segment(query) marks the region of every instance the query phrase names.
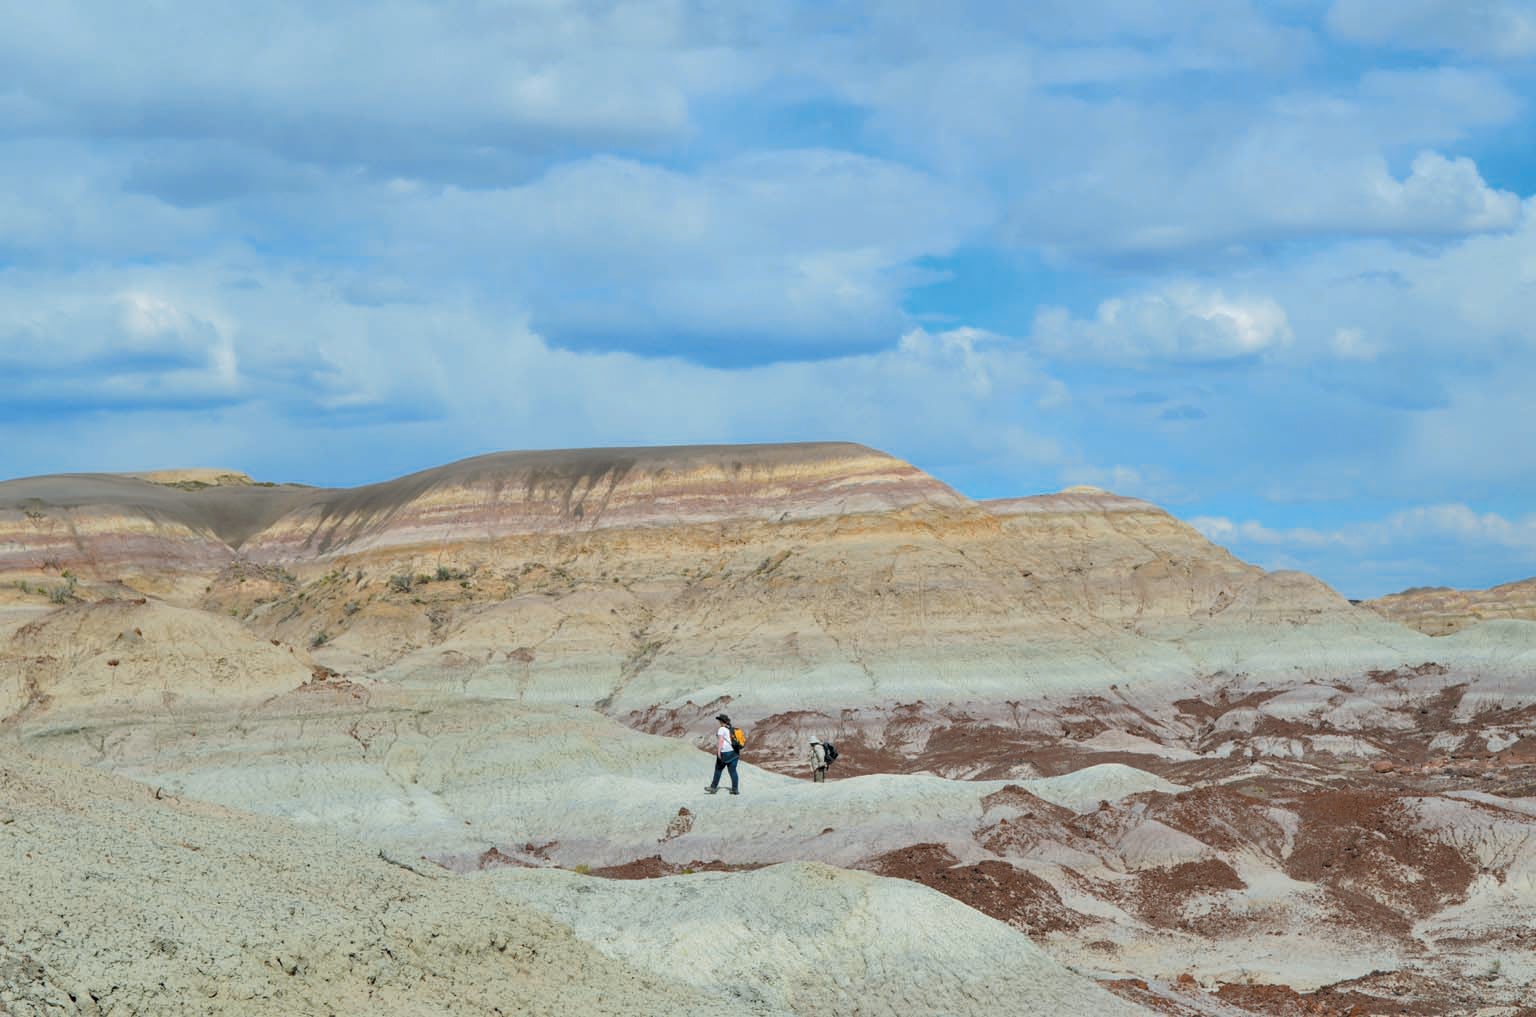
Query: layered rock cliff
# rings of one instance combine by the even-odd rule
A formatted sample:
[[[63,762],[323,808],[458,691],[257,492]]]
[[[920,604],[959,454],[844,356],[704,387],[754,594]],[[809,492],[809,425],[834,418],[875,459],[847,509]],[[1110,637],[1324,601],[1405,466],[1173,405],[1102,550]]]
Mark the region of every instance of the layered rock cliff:
[[[1447,635],[1495,619],[1536,620],[1536,577],[1497,586],[1484,590],[1459,590],[1441,587],[1412,589],[1367,602],[1366,606],[1385,617],[1433,636]]]
[[[797,702],[822,707],[934,697],[994,702],[1116,684],[1190,681],[1213,672],[1272,671],[1322,679],[1337,671],[1421,662],[1423,636],[1350,605],[1313,578],[1248,566],[1151,504],[1091,489],[985,503],[971,501],[906,462],[856,444],[816,444],[498,453],[347,491],[256,485],[219,473],[153,478],[81,475],[0,482],[0,576],[12,576],[11,598],[31,608],[145,594],[239,620],[251,636],[306,650],[336,672],[539,702],[598,703],[615,710],[746,695],[767,711]]]

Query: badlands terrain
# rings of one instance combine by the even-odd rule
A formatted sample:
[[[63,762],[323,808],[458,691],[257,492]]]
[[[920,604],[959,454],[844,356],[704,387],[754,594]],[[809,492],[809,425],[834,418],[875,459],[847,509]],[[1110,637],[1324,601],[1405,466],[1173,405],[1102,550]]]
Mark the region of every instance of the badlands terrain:
[[[1536,1015],[1536,583],[1480,591],[1418,590],[1356,606],[1310,576],[1250,567],[1153,505],[1092,489],[977,503],[906,463],[859,445],[825,444],[500,453],[349,491],[268,484],[228,471],[53,476],[0,482],[0,1014],[813,1014]],[[713,715],[725,710],[749,733],[740,797],[705,795]],[[812,784],[804,761],[810,737],[835,740],[841,754],[825,784]]]

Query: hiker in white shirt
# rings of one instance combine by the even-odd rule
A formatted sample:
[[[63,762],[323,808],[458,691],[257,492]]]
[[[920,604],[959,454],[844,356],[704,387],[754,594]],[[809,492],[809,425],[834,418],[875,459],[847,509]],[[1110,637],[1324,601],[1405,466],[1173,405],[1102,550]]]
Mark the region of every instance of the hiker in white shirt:
[[[730,794],[734,795],[739,794],[739,780],[737,766],[739,754],[732,741],[732,727],[730,718],[722,713],[715,718],[721,724],[716,733],[715,757],[713,780],[705,789],[708,794],[717,793],[723,769],[729,769],[731,780]]]

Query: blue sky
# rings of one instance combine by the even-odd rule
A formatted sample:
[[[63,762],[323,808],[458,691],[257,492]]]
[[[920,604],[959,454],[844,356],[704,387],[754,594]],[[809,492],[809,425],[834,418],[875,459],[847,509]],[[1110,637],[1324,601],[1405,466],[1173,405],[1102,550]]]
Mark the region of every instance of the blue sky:
[[[265,479],[361,484],[489,450],[662,443],[831,439],[862,441],[911,461],[975,497],[1023,495],[1086,482],[1158,502],[1251,562],[1309,570],[1355,598],[1420,585],[1486,586],[1536,573],[1536,0],[1036,0],[1032,3],[463,1],[0,3],[0,476],[189,465],[237,467]]]

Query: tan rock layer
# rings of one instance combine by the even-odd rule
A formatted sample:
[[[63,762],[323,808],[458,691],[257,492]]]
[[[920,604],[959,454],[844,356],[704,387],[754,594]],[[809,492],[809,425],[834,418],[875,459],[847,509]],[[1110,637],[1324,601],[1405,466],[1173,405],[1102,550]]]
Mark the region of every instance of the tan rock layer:
[[[1536,577],[1481,590],[1458,590],[1447,588],[1416,588],[1367,602],[1366,606],[1385,617],[1433,636],[1446,635],[1492,619],[1536,620]]]
[[[726,446],[501,453],[466,460],[381,484],[339,491],[253,485],[170,485],[132,476],[61,475],[0,483],[0,572],[87,570],[97,578],[158,569],[214,571],[239,558],[262,563],[289,563],[378,549],[421,547],[515,536],[750,520],[780,521],[898,510],[915,506],[959,508],[969,501],[909,464],[855,444],[824,443],[799,445]]]

